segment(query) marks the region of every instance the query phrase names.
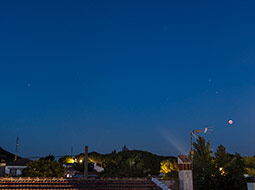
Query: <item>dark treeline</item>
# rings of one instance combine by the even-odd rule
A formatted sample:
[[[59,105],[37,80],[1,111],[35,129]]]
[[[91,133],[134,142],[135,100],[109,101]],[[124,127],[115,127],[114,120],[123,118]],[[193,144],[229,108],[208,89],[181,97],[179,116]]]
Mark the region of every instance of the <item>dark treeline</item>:
[[[89,153],[89,163],[96,163],[104,168],[104,172],[101,173],[101,176],[106,177],[146,177],[149,175],[158,175],[160,171],[161,164],[160,163],[164,160],[171,160],[176,162],[177,158],[173,157],[159,156],[146,151],[134,150],[129,150],[125,145],[119,153],[115,150],[108,154],[101,154],[94,152]],[[74,168],[80,171],[83,171],[83,165],[84,153],[75,156],[74,160],[76,163]],[[59,163],[71,163],[73,158],[71,156],[67,156],[59,159]]]
[[[243,175],[247,173],[248,161],[251,163],[250,161],[254,160],[254,157],[247,157],[243,158],[237,153],[234,155],[228,153],[223,145],[219,145],[215,153],[215,157],[212,156],[212,152],[210,148],[210,143],[208,140],[207,143],[203,137],[199,137],[196,143],[193,144],[194,146],[193,169],[194,187],[195,190],[227,190],[231,189],[242,190],[247,190],[247,184],[246,179]],[[255,166],[254,162],[249,167],[251,173],[254,170]]]

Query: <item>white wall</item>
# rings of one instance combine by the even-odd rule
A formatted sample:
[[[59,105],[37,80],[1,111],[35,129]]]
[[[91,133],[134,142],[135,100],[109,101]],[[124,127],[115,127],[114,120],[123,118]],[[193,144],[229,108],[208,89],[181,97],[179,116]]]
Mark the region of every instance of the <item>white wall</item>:
[[[11,173],[11,169],[15,169],[16,171],[16,176],[21,175],[22,171],[22,170],[26,168],[26,166],[6,166],[5,169],[5,173],[7,174],[11,174],[10,171]]]
[[[179,174],[180,188],[180,190],[193,190],[193,183],[192,174],[192,170],[180,170],[178,174]]]
[[[94,163],[94,169],[98,172],[103,172],[104,170],[105,169],[96,165],[98,164]]]
[[[255,183],[247,183],[248,190],[255,190]]]

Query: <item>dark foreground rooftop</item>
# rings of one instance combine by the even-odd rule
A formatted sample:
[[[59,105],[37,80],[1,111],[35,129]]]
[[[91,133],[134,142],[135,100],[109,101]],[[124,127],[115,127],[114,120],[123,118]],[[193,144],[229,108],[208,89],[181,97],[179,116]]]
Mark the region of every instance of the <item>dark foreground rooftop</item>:
[[[0,189],[40,189],[49,190],[47,189],[55,190],[59,190],[63,189],[68,190],[105,190],[103,189],[112,190],[160,190],[160,188],[150,180],[148,179],[135,178],[125,179],[75,179],[53,178],[0,178]]]
[[[28,159],[19,159],[15,161],[13,161],[8,163],[7,166],[25,166],[30,162],[32,161]]]

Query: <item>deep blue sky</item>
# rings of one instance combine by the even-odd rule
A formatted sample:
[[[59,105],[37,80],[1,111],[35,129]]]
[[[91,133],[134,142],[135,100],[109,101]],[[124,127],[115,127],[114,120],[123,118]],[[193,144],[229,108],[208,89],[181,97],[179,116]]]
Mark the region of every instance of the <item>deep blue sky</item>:
[[[90,150],[107,153],[115,149],[120,150],[123,145],[127,145],[130,149],[141,149],[164,155],[174,155],[186,153],[190,150],[189,134],[190,130],[214,125],[214,132],[205,136],[210,140],[214,151],[219,144],[224,144],[230,153],[238,152],[244,155],[254,155],[255,113],[255,18],[255,1],[148,1],[127,0],[105,1],[88,0],[84,1],[1,1],[0,8],[0,146],[14,153],[16,136],[20,135],[20,146],[19,151],[22,156],[42,156],[50,153],[56,155],[70,154],[72,145],[75,154],[83,151],[83,146],[88,145]],[[230,126],[227,121],[233,118],[234,124]]]

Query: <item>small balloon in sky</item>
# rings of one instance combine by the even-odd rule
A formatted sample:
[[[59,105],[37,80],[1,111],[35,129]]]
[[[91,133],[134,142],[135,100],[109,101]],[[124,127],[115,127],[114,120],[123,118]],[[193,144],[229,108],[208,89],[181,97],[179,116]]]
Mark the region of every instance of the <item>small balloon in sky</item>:
[[[233,124],[233,120],[230,119],[228,122],[231,126]]]

